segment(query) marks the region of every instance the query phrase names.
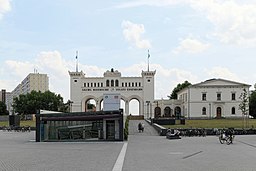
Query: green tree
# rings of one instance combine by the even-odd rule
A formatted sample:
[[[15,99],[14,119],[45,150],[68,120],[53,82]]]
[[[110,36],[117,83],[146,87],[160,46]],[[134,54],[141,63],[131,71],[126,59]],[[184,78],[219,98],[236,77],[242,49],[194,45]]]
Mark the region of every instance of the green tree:
[[[242,94],[241,92],[241,94],[239,98],[240,98],[241,102],[239,105],[239,109],[243,112],[242,113],[244,120],[244,127],[247,127],[248,125],[248,113],[247,113],[249,110],[249,98],[248,93],[244,87]]]
[[[6,105],[4,102],[0,101],[0,115],[8,115],[8,113]]]
[[[256,118],[256,90],[254,90],[251,94],[249,100],[249,115],[254,116],[252,117]]]
[[[170,96],[167,96],[171,99],[177,99],[177,93],[181,90],[191,85],[191,83],[187,81],[185,81],[185,82],[181,84],[179,83],[173,90]]]
[[[64,104],[63,102],[63,98],[58,94],[58,95],[52,92],[48,91],[44,92],[45,93],[34,91],[30,91],[32,92],[25,95],[21,95],[18,97],[14,98],[13,104],[13,108],[16,113],[23,114],[32,114],[36,113],[36,110],[40,109],[44,110],[57,111],[66,112],[67,108]]]

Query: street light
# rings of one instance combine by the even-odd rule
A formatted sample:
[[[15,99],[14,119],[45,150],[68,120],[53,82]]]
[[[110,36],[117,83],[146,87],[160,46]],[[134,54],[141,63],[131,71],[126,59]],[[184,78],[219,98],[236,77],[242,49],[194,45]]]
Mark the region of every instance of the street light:
[[[68,102],[69,106],[69,111],[71,114],[72,110],[72,105],[73,101],[69,100]]]
[[[147,119],[149,116],[149,107],[150,101],[146,101],[147,107]]]

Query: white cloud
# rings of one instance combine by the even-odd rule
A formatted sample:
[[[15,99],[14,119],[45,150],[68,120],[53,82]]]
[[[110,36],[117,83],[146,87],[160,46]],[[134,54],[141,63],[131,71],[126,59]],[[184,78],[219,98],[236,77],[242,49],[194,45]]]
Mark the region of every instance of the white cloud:
[[[177,54],[180,53],[184,52],[191,53],[199,53],[209,48],[210,45],[208,44],[204,44],[198,40],[197,39],[187,38],[182,40],[181,39],[179,46],[172,51]]]
[[[69,79],[68,70],[71,70],[72,66],[74,68],[75,64],[76,63],[72,64],[72,61],[68,61],[68,62],[63,59],[61,55],[58,51],[55,51],[51,52],[40,52],[36,58],[29,61],[23,62],[19,61],[9,60],[5,62],[5,71],[9,72],[10,76],[11,76],[12,80],[17,80],[14,82],[15,81],[2,80],[5,81],[5,85],[4,85],[8,91],[12,91],[28,74],[34,72],[34,68],[35,69],[40,73],[47,74],[49,78],[49,87],[50,91],[52,91],[58,94],[61,94],[64,99],[65,100],[69,99]]]
[[[126,20],[122,22],[123,34],[125,38],[128,42],[132,44],[138,48],[142,49],[145,48],[150,48],[151,46],[150,41],[142,38],[142,34],[146,33],[145,32],[144,25],[142,24],[136,24]]]
[[[187,80],[188,81],[193,84],[198,82],[199,80],[199,78],[194,74],[189,71],[181,69],[175,68],[170,69],[168,68],[164,68],[160,65],[158,64],[156,64],[152,66],[156,68],[155,87],[155,98],[167,98],[167,96],[171,94],[173,89],[178,85],[176,84],[182,83]]]
[[[196,12],[200,12],[212,23],[214,27],[212,31],[212,35],[216,37],[223,43],[239,45],[250,46],[255,46],[256,42],[256,2],[253,0],[137,0],[126,3],[123,3],[115,7],[118,8],[129,8],[143,6],[168,7],[168,6],[179,5],[179,4],[191,6]]]
[[[131,1],[119,4],[120,5],[115,6],[115,8],[130,8],[144,6],[152,6],[163,7],[171,5],[173,5],[186,2],[189,0],[134,0],[132,1]]]
[[[236,44],[248,46],[255,46],[256,40],[256,5],[254,1],[246,2],[239,2],[235,0],[222,0],[224,1],[216,0],[190,0],[190,4],[194,9],[199,11],[203,13],[207,18],[213,24],[215,28],[213,35],[217,37],[222,42],[232,44]]]
[[[217,67],[214,67],[210,69],[205,69],[205,72],[209,78],[220,78],[234,81],[243,82],[245,81],[243,80],[241,80],[237,75],[233,73],[227,68],[219,66],[215,66]]]
[[[11,7],[10,0],[0,0],[0,19],[1,19],[3,15],[7,12],[11,10]]]
[[[65,76],[69,75],[68,74],[67,70],[68,70],[66,62],[63,60],[61,55],[60,52],[56,51],[51,51],[49,52],[40,52],[36,59],[36,62],[39,68],[39,69],[47,71],[51,71],[51,73],[53,73],[62,77]]]
[[[30,73],[30,71],[33,71],[34,65],[30,62],[23,62],[19,61],[7,60],[6,62],[5,60],[5,65],[9,68],[8,70],[9,74],[13,75],[11,76],[16,76],[16,78],[20,79],[22,78],[26,78],[24,77],[28,74],[25,73]]]

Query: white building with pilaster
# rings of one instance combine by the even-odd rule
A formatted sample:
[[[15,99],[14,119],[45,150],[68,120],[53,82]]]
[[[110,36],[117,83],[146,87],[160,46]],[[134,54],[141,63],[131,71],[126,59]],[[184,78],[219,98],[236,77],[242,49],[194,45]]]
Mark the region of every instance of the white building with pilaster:
[[[178,92],[178,100],[182,101],[180,102],[181,113],[187,118],[213,118],[232,117],[234,118],[243,116],[241,110],[239,110],[239,104],[241,104],[242,99],[241,101],[240,97],[244,90],[244,88],[249,96],[249,89],[250,85],[242,83],[221,79],[210,79],[203,82],[196,84],[190,86]]]

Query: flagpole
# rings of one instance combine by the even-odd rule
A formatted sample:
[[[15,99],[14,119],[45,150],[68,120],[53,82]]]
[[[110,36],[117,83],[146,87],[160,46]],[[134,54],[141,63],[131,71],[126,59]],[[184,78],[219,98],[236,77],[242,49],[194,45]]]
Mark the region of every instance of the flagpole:
[[[78,51],[76,51],[76,72],[78,72]]]
[[[148,51],[148,72],[149,70],[149,56],[150,58],[149,49]]]

